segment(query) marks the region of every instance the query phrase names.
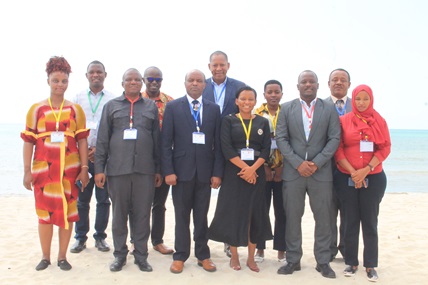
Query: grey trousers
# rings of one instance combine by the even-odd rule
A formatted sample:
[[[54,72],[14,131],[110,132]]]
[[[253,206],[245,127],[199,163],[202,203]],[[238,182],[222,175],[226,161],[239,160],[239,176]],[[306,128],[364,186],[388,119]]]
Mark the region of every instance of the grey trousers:
[[[154,175],[146,175],[133,173],[133,174],[107,177],[109,186],[109,193],[112,203],[112,234],[114,246],[114,251],[113,253],[115,257],[126,257],[128,253],[127,241],[128,231],[128,216],[131,209],[133,216],[133,224],[134,254],[135,260],[146,260],[148,255],[148,248],[147,244],[150,233],[150,219],[151,207],[154,195]]]
[[[287,248],[286,255],[287,262],[295,263],[300,262],[303,254],[302,247],[302,231],[301,224],[305,206],[305,198],[307,193],[310,200],[310,205],[315,221],[315,232],[314,253],[317,263],[322,264],[329,263],[330,259],[331,229],[331,213],[332,193],[333,181],[317,181],[310,177],[300,177],[292,181],[284,181],[283,188],[283,194],[285,214],[287,218],[286,229],[286,244]]]

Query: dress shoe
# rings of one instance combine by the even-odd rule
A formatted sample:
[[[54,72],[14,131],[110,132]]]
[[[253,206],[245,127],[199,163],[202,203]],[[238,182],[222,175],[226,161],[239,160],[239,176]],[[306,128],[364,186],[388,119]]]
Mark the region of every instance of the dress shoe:
[[[174,260],[171,265],[170,267],[170,271],[173,273],[177,274],[182,272],[183,270],[184,265],[184,261],[178,260]]]
[[[116,257],[114,261],[110,266],[110,271],[115,272],[121,271],[124,265],[126,265],[126,257]]]
[[[377,282],[378,278],[378,276],[376,270],[373,268],[367,268],[366,271],[367,275],[367,279],[372,282]]]
[[[316,270],[321,273],[323,277],[330,278],[336,278],[336,274],[335,273],[332,269],[328,263],[324,264],[318,264],[317,263]]]
[[[153,245],[153,249],[161,253],[162,254],[167,255],[165,254],[170,254],[174,253],[174,250],[173,249],[166,246],[166,245],[162,243],[154,246]]]
[[[282,274],[287,275],[291,274],[295,271],[300,271],[301,269],[301,267],[300,262],[295,263],[291,262],[287,262],[287,264],[279,268],[277,272],[278,274]]]
[[[153,270],[153,269],[149,263],[148,264],[147,260],[135,260],[134,263],[137,264],[140,270],[146,272],[152,272]]]
[[[226,243],[224,243],[224,251],[229,259],[232,255],[230,249],[230,245]]]
[[[38,271],[39,271],[46,269],[50,264],[51,266],[51,262],[50,261],[46,259],[42,259],[36,267],[35,269]]]
[[[72,267],[70,263],[65,259],[63,260],[58,260],[57,264],[60,268],[61,270],[68,271],[72,269]]]
[[[86,243],[87,242],[83,241],[76,240],[76,241],[70,249],[70,252],[73,253],[79,253],[86,248]]]
[[[358,269],[358,267],[356,266],[347,266],[344,271],[344,276],[349,277],[353,277]]]
[[[197,262],[199,266],[203,267],[204,270],[209,272],[213,272],[216,271],[216,266],[208,257],[208,259],[201,260],[203,261],[198,260],[198,262]]]
[[[106,252],[110,250],[110,247],[109,246],[104,239],[100,239],[102,240],[96,240],[95,243],[95,247],[98,248],[99,251]]]

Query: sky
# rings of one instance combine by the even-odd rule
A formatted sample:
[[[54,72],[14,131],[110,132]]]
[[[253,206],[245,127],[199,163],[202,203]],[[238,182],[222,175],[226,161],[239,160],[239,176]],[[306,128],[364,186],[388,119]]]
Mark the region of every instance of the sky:
[[[333,69],[344,68],[351,74],[351,86],[348,96],[359,83],[371,86],[374,93],[374,107],[386,120],[391,129],[428,129],[428,120],[423,118],[428,112],[428,91],[424,87],[428,82],[428,16],[428,0],[303,0],[299,1],[277,0],[228,0],[206,1],[202,0],[102,1],[97,0],[51,1],[16,0],[0,2],[0,81],[3,100],[0,123],[24,123],[27,111],[33,103],[41,101],[49,96],[45,66],[51,56],[65,56],[72,68],[66,98],[71,99],[78,92],[88,87],[85,71],[90,61],[99,60],[104,63],[107,73],[104,87],[119,96],[122,92],[121,80],[124,72],[133,66],[142,72],[149,66],[157,66],[162,70],[164,79],[161,90],[175,98],[185,95],[184,78],[188,70],[199,69],[209,78],[208,57],[213,51],[222,50],[228,54],[230,65],[228,76],[243,81],[258,91],[258,105],[264,102],[263,85],[267,80],[274,79],[281,81],[284,89],[283,102],[298,98],[297,79],[300,72],[309,69],[317,73],[320,85],[317,97],[324,98],[329,97],[328,76]]]

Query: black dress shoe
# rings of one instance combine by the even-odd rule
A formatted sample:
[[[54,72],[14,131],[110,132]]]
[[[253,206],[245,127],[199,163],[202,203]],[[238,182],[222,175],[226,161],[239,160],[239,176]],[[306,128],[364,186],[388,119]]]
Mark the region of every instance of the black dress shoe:
[[[58,260],[57,264],[60,269],[66,271],[68,271],[72,269],[72,267],[70,263],[65,259],[63,260]]]
[[[335,273],[332,269],[328,263],[324,264],[317,264],[316,268],[315,269],[322,274],[323,277],[330,278],[336,278],[336,274]]]
[[[36,267],[35,269],[38,271],[44,270],[45,269],[51,264],[49,260],[45,259],[42,259]]]
[[[137,264],[140,270],[146,272],[152,272],[153,270],[153,269],[149,263],[148,264],[147,260],[135,260],[134,263]]]
[[[110,247],[109,246],[104,239],[100,239],[102,240],[96,240],[95,243],[95,247],[98,248],[99,251],[106,252],[110,250]]]
[[[278,274],[282,274],[287,275],[291,274],[295,271],[300,271],[301,269],[301,267],[300,262],[295,263],[289,262],[287,262],[287,264],[279,268],[277,272]]]
[[[76,241],[72,247],[71,246],[70,252],[73,253],[79,253],[86,248],[86,243],[87,242],[83,241],[76,240]]]
[[[114,261],[110,266],[110,271],[115,272],[121,271],[123,267],[126,263],[126,257],[116,257]]]

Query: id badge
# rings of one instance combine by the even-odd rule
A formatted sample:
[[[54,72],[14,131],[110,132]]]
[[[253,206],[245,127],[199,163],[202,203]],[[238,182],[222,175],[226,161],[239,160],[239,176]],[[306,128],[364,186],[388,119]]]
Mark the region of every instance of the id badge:
[[[126,129],[124,130],[123,139],[126,140],[136,140],[137,138],[137,129]]]
[[[271,141],[271,149],[274,150],[274,149],[278,149],[276,141],[276,139],[272,138]]]
[[[254,160],[254,149],[248,148],[243,148],[241,151],[241,160]]]
[[[54,143],[59,143],[64,142],[64,132],[55,131],[57,132],[52,132],[51,135],[51,142]]]
[[[205,144],[205,134],[201,132],[193,132],[192,135],[192,142],[195,144]]]
[[[374,150],[374,143],[369,141],[360,141],[360,152],[373,152]]]
[[[96,121],[88,120],[86,122],[86,127],[89,129],[96,130],[97,128],[98,123]]]

